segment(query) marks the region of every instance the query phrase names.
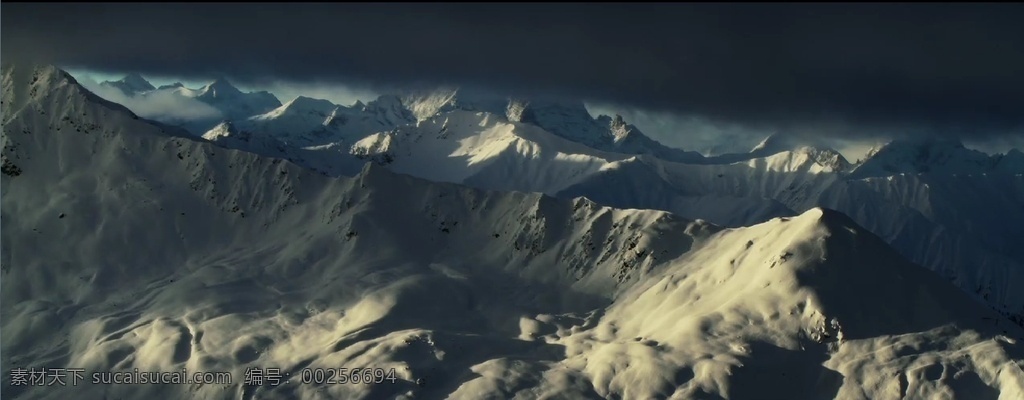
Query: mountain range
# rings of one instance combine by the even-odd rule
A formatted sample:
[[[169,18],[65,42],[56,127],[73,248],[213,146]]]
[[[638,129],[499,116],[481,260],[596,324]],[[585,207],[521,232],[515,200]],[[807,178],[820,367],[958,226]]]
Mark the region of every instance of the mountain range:
[[[228,119],[209,130],[192,132],[221,146],[284,159],[331,176],[354,176],[368,160],[393,171],[434,181],[457,183],[484,189],[538,192],[562,198],[584,197],[613,207],[661,210],[730,227],[746,226],[820,207],[838,210],[879,236],[911,260],[932,269],[1017,322],[1024,325],[1024,292],[1014,289],[1024,282],[1024,250],[1017,244],[1024,236],[1024,154],[1017,150],[991,156],[950,140],[896,140],[870,151],[862,161],[853,164],[833,149],[804,146],[785,133],[771,135],[748,152],[711,156],[665,147],[616,115],[592,117],[581,102],[531,101],[449,89],[384,96],[373,101],[346,106],[302,96],[271,110],[243,118]]]
[[[620,119],[583,116],[578,107],[508,101],[502,113],[481,102],[438,101],[442,96],[388,96],[349,108],[307,98],[261,108],[218,83],[203,92],[227,110],[250,113],[199,133],[139,118],[127,108],[95,96],[55,66],[3,65],[2,291],[2,369],[63,365],[98,371],[139,369],[149,371],[231,371],[237,382],[223,385],[154,385],[14,386],[5,372],[3,395],[18,398],[729,398],[1024,398],[1024,331],[1006,316],[1020,320],[1020,253],[1022,189],[1019,153],[983,157],[952,142],[892,143],[855,166],[830,149],[773,149],[774,139],[748,153],[711,158],[663,147]],[[394,368],[397,382],[379,385],[314,385],[295,382],[305,368]],[[248,367],[279,368],[293,378],[283,385],[241,385],[239,381]]]

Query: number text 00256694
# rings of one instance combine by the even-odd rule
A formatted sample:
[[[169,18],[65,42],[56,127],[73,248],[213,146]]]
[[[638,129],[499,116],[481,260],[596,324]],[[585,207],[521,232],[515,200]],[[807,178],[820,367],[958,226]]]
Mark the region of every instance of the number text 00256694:
[[[370,367],[368,368],[304,368],[300,373],[300,382],[308,384],[376,384],[395,383],[397,380],[394,368],[387,369]]]

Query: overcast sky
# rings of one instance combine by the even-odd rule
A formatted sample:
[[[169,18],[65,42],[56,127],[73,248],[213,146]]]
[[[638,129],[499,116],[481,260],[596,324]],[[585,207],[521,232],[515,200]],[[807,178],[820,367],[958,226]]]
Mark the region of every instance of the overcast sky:
[[[953,137],[975,142],[1017,143],[1024,133],[1024,4],[540,4],[280,4],[258,3],[220,4],[92,4],[16,3],[3,5],[1,57],[47,62],[96,71],[128,71],[198,80],[223,73],[242,86],[317,89],[321,93],[337,84],[363,95],[399,87],[442,84],[481,87],[514,95],[577,98],[627,113],[667,116],[711,132],[796,132],[858,142],[896,135]],[[654,136],[673,145],[684,145],[695,133],[663,126]]]

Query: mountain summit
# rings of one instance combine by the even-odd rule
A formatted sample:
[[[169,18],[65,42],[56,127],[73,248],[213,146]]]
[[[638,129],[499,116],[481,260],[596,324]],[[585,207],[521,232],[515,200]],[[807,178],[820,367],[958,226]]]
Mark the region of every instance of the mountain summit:
[[[134,95],[154,90],[156,88],[138,73],[131,73],[121,79],[116,81],[106,81],[101,83],[101,85],[117,88],[127,95]]]
[[[244,92],[233,85],[225,78],[220,77],[198,90],[181,92],[213,106],[222,112],[225,117],[230,120],[238,120],[267,112],[281,106],[280,101],[272,94],[266,91],[250,92]]]
[[[241,91],[233,85],[225,78],[220,77],[203,87],[200,91],[198,98],[219,99],[224,99],[233,98],[242,95]]]

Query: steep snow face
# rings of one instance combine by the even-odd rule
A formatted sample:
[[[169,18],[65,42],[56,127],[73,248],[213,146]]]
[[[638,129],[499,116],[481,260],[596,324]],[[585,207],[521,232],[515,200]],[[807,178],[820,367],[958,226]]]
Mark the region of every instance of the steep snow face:
[[[122,108],[91,96],[58,70],[4,67],[4,157],[17,160],[23,173],[2,179],[2,339],[4,369],[54,364],[94,371],[231,371],[232,385],[100,385],[11,387],[4,393],[21,398],[489,398],[493,397],[640,398],[841,398],[1022,397],[1022,331],[918,266],[912,266],[847,218],[821,208],[749,228],[725,229],[656,211],[609,209],[584,199],[561,200],[536,194],[483,191],[396,175],[371,163],[353,178],[332,179],[280,160],[217,147],[201,140],[172,137]],[[394,385],[319,385],[294,382],[304,368],[336,368],[395,368]],[[244,386],[240,383],[248,367],[279,368],[294,381],[281,385]]]
[[[869,152],[864,162],[853,172],[852,177],[858,178],[887,176],[904,173],[908,174],[929,173],[950,175],[955,174],[978,174],[990,171],[998,163],[998,158],[992,157],[982,152],[965,148],[959,141],[945,140],[931,140],[919,141],[897,140]]]
[[[106,81],[101,83],[101,85],[117,88],[127,95],[131,96],[156,89],[154,86],[140,75],[136,73],[130,73],[125,77],[117,81]]]

